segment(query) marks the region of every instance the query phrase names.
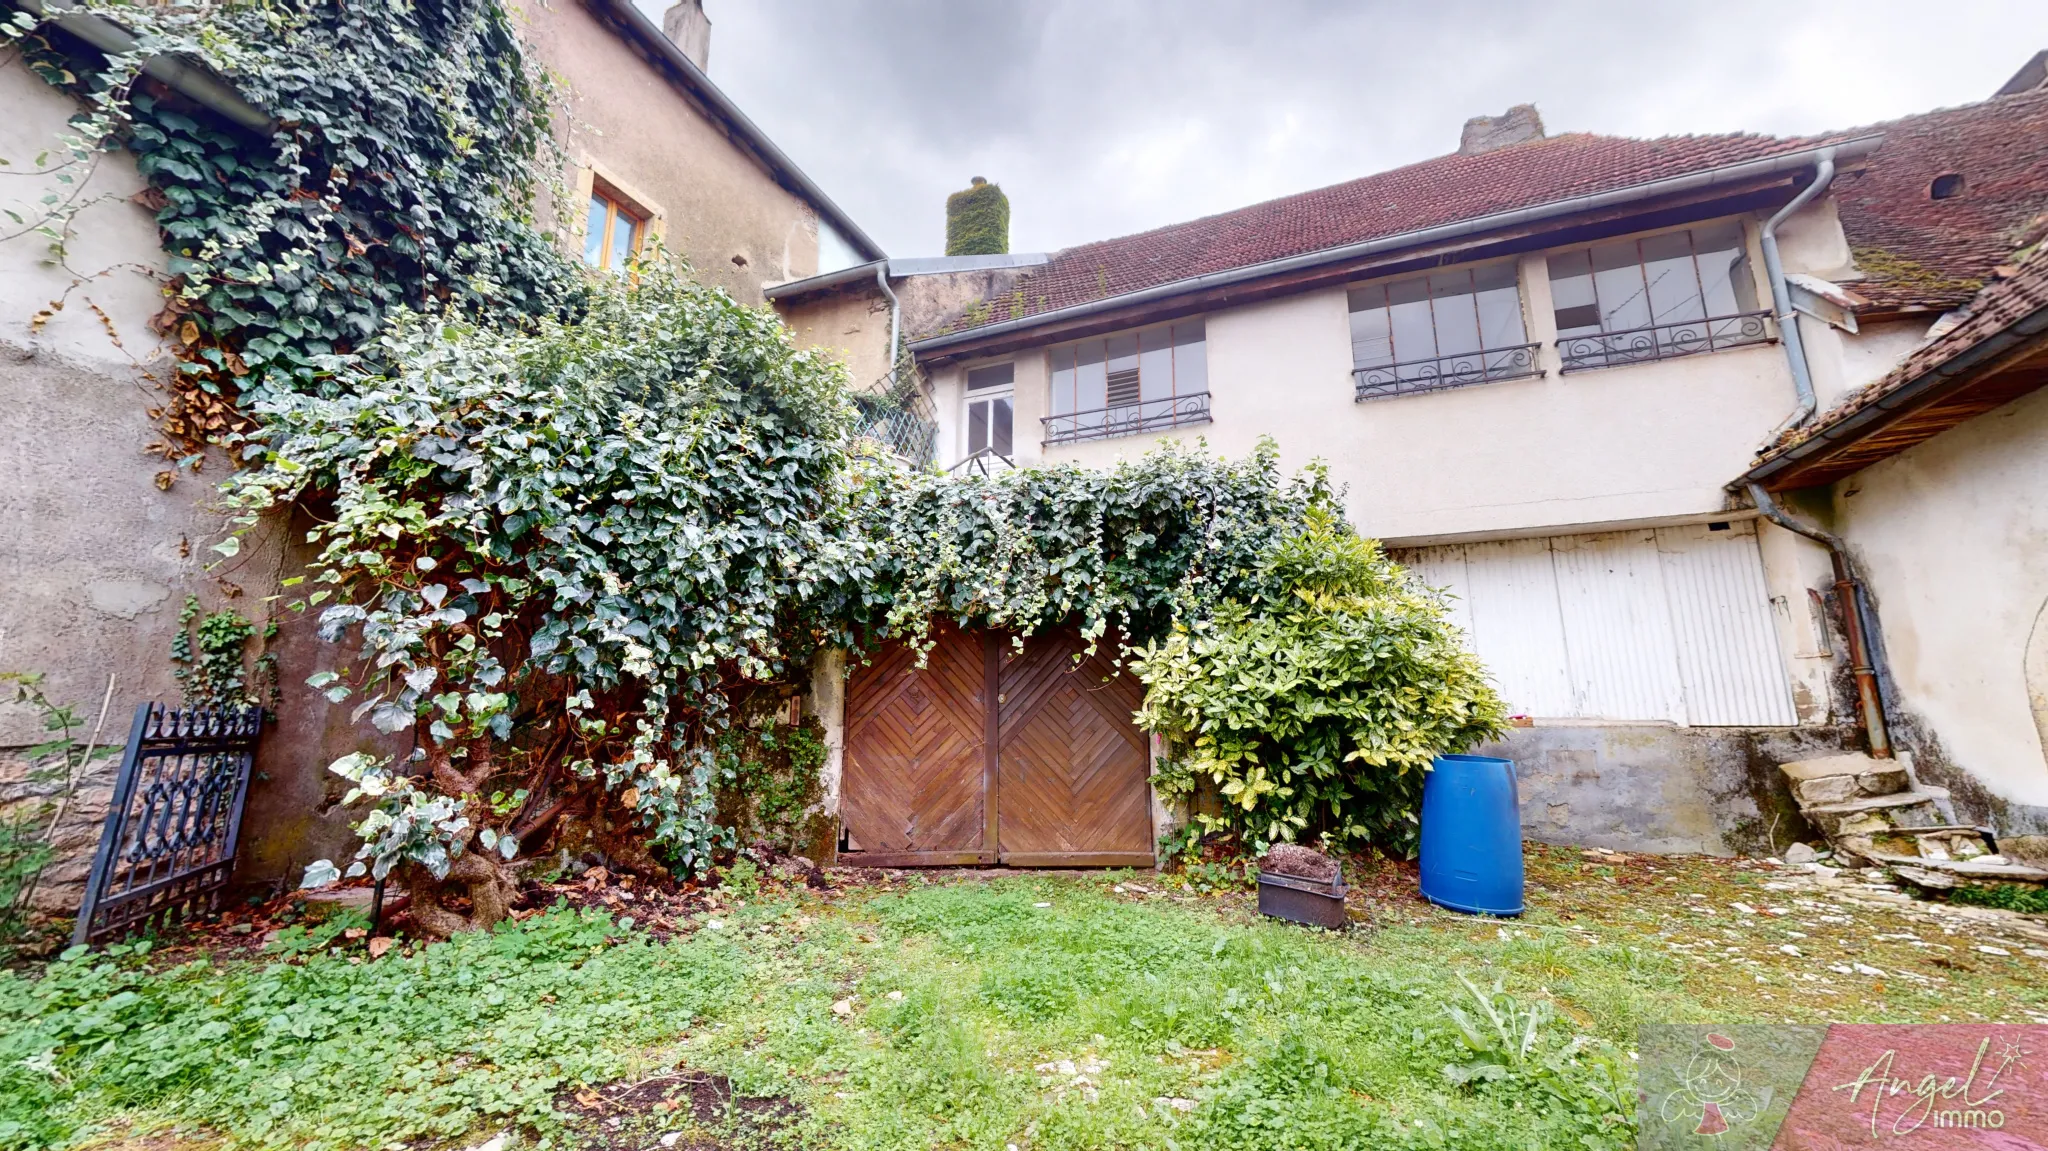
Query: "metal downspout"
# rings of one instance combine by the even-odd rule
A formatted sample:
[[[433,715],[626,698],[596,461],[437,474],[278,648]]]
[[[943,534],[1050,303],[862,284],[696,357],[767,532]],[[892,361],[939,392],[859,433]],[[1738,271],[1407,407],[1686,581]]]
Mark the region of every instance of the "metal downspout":
[[[886,259],[878,262],[876,270],[876,278],[878,286],[890,303],[891,325],[889,372],[892,379],[897,369],[899,353],[900,311],[900,302],[888,283],[888,263]]]
[[[1770,436],[1766,443],[1773,443],[1787,431],[1804,423],[1816,411],[1817,401],[1796,315],[1791,303],[1790,294],[1777,243],[1776,230],[1780,224],[1827,189],[1835,173],[1836,148],[1828,147],[1818,153],[1815,180],[1763,225],[1760,241],[1782,345],[1793,377],[1798,398],[1795,410]]]
[[[1893,755],[1874,668],[1867,619],[1862,607],[1861,588],[1853,574],[1844,544],[1837,536],[1798,520],[1785,512],[1759,483],[1751,482],[1746,488],[1760,514],[1781,527],[1822,544],[1829,550],[1835,576],[1835,589],[1844,614],[1844,630],[1849,649],[1852,674],[1856,684],[1859,711],[1873,758],[1888,759]]]

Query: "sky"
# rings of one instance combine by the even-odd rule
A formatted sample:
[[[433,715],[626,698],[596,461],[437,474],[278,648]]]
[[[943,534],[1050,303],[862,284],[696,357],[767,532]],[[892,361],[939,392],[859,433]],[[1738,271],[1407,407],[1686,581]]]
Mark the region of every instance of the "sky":
[[[704,0],[711,21],[710,76],[892,257],[942,254],[944,197],[978,175],[999,183],[1012,201],[1011,250],[1039,252],[1124,235],[1374,173],[1455,150],[1464,120],[1534,102],[1548,130],[1646,136],[1737,131],[1796,135],[1985,99],[2048,40],[2048,1],[1946,0],[1942,3],[1716,0],[1677,4],[1583,0],[1344,4],[1327,0]],[[666,0],[636,0],[658,22]]]

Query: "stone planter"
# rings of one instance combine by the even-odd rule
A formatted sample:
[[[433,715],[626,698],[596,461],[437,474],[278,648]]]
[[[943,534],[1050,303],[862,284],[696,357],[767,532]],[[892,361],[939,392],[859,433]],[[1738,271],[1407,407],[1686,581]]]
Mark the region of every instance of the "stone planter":
[[[1331,881],[1320,881],[1264,871],[1258,872],[1258,908],[1261,914],[1300,924],[1338,930],[1346,926],[1345,889],[1341,869]]]

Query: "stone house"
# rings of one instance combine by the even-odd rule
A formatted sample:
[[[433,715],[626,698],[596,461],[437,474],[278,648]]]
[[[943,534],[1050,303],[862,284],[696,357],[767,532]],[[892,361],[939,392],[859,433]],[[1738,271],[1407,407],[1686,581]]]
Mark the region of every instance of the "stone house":
[[[1960,817],[2011,834],[2040,833],[2048,816],[2037,627],[2048,593],[2039,432],[2026,416],[2039,373],[2009,371],[1964,407],[1975,419],[1918,444],[1875,431],[1898,455],[1861,471],[1786,462],[1799,452],[1844,452],[1829,435],[1850,410],[1888,409],[1891,381],[1940,347],[2048,210],[2048,96],[2033,65],[1984,102],[1805,139],[1741,135],[1632,139],[1546,131],[1532,108],[1467,123],[1457,152],[1388,172],[1145,233],[1038,255],[883,261],[769,289],[778,307],[874,318],[842,338],[853,356],[885,360],[892,314],[927,380],[938,467],[1107,463],[1169,437],[1237,456],[1270,435],[1290,466],[1327,460],[1354,524],[1453,596],[1459,621],[1499,681],[1520,725],[1495,751],[1520,763],[1525,830],[1537,838],[1649,851],[1777,850],[1804,832],[1776,765],[1891,742],[1929,785],[1947,784]],[[1762,514],[1748,486],[1758,478],[1793,510],[1844,538],[1861,593],[1838,587],[1827,546]],[[846,810],[859,808],[861,731],[870,707],[857,678],[847,703]],[[1870,639],[1872,671],[1859,678],[1846,628]]]

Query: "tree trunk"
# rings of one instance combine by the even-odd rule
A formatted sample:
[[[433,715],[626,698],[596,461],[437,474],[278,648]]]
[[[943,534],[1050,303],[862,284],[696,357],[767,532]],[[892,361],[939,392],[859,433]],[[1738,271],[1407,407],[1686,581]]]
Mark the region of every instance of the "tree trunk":
[[[509,916],[511,900],[516,896],[516,883],[510,869],[491,854],[471,850],[457,859],[444,879],[436,879],[422,868],[414,867],[406,885],[412,896],[411,912],[415,923],[424,935],[442,940],[458,932],[489,928]],[[465,895],[471,904],[468,915],[449,907],[450,899]]]

